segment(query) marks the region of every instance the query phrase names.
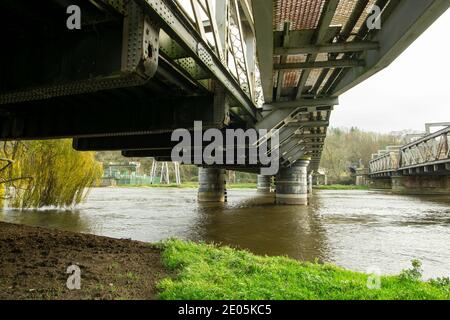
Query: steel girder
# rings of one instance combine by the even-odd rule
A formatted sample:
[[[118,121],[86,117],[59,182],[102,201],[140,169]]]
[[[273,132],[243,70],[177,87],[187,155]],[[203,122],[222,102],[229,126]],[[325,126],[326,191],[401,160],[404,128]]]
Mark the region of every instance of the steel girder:
[[[172,1],[158,0],[135,0],[161,27],[164,31],[195,59],[202,69],[206,70],[225,88],[227,92],[249,115],[253,120],[259,120],[261,117],[254,103],[251,99],[242,89],[240,85],[231,74],[229,69],[224,65],[218,53],[214,51],[186,17],[180,13],[176,6]]]
[[[429,135],[402,147],[401,150],[401,159],[400,170],[445,163],[450,163],[450,126],[433,134]]]
[[[397,150],[393,150],[374,156],[374,160],[370,161],[369,168],[370,175],[375,176],[383,176],[387,174],[399,173],[398,174],[414,175],[435,174],[441,171],[449,171],[450,167],[450,127],[449,127],[434,133],[423,137],[402,147]]]
[[[334,95],[340,95],[375,74],[389,65],[408,47],[435,21],[449,8],[450,1],[446,0],[429,0],[417,1],[401,0],[390,14],[388,19],[382,22],[382,28],[374,36],[365,40],[378,42],[380,50],[369,51],[362,57],[365,61],[365,67],[356,68],[351,72],[346,73],[338,82],[333,92]]]
[[[155,75],[158,64],[159,50],[158,38],[159,32],[159,27],[153,23],[137,4],[131,1],[126,4],[111,6],[111,1],[104,2],[112,8],[118,8],[126,13],[122,24],[117,25],[117,36],[110,30],[102,32],[97,27],[96,34],[96,45],[104,49],[103,56],[91,61],[85,57],[89,56],[91,60],[96,56],[85,51],[91,48],[85,44],[90,42],[77,40],[77,46],[72,47],[72,52],[67,54],[68,58],[64,55],[65,51],[53,52],[56,56],[51,60],[54,68],[49,67],[45,71],[54,75],[52,79],[46,79],[43,73],[44,80],[35,78],[34,82],[27,81],[27,86],[4,90],[0,94],[0,105],[4,105],[28,101],[41,100],[56,97],[94,92],[102,90],[138,86],[144,84]],[[64,72],[72,71],[73,65],[78,65],[78,70],[76,74],[65,74]],[[42,73],[35,71],[32,76],[40,76]],[[92,71],[92,66],[104,66]],[[71,39],[72,34],[68,34],[66,38]],[[122,38],[124,43],[119,43]],[[108,60],[108,64],[103,63]]]

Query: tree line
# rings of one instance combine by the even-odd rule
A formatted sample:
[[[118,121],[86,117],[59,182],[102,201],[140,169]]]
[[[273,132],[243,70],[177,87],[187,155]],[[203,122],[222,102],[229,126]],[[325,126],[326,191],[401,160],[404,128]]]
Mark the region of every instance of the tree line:
[[[361,163],[367,168],[373,154],[389,146],[397,145],[401,145],[405,143],[405,135],[410,132],[404,132],[384,134],[372,132],[363,131],[357,128],[329,128],[322,156],[321,166],[327,173],[329,182],[335,184],[348,184],[352,182],[350,167],[359,167]]]

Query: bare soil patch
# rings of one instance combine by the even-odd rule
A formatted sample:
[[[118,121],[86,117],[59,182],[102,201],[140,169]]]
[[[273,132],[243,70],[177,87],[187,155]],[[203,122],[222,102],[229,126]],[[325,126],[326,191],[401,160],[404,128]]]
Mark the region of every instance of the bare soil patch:
[[[104,237],[10,224],[0,222],[0,299],[60,299],[64,300],[83,299],[157,299],[156,283],[169,275],[163,267],[161,263],[161,251],[153,245],[135,241],[114,239]],[[67,280],[70,275],[66,273],[68,267],[74,264],[78,265],[81,270],[81,290],[69,290],[66,285]]]

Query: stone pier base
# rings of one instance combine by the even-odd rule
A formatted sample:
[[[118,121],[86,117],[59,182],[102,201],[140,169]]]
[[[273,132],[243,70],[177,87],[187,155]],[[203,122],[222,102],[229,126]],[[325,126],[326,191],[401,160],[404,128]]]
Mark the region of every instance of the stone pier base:
[[[381,190],[391,190],[392,188],[392,179],[390,178],[384,178],[380,179],[371,179],[369,182],[369,187],[370,189]]]
[[[308,177],[307,168],[309,164],[309,160],[300,160],[291,167],[289,168],[281,168],[276,179],[276,200],[277,204],[292,205],[308,205]]]
[[[221,169],[203,168],[199,168],[199,179],[198,202],[226,202],[226,170]]]
[[[396,193],[416,195],[438,195],[445,194],[450,195],[450,176],[433,176],[402,176],[392,177],[392,191]]]

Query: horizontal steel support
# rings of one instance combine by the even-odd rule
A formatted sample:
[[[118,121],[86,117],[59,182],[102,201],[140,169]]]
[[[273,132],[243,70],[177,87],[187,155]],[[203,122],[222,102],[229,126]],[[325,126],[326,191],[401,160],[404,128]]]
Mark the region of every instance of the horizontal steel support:
[[[334,61],[325,61],[307,62],[293,63],[275,64],[274,67],[275,70],[280,70],[301,69],[311,69],[334,68],[344,68],[361,67],[365,67],[365,60],[336,60]]]
[[[277,47],[273,50],[275,55],[285,55],[308,54],[333,53],[342,53],[363,51],[370,50],[378,50],[380,45],[376,42],[366,41],[368,42],[353,42],[337,43],[322,45],[301,45],[293,47]]]
[[[327,135],[325,134],[309,134],[299,133],[295,135],[297,135],[302,139],[325,139]]]
[[[301,30],[290,30],[288,40],[283,36],[285,35],[284,31],[273,31],[273,44],[274,48],[280,48],[285,46],[287,48],[294,48],[299,47],[308,46],[315,41],[316,29],[305,29]],[[342,27],[336,26],[327,27],[323,29],[323,33],[322,38],[332,40],[340,31]],[[258,3],[258,7],[261,1],[254,1]],[[266,21],[263,21],[264,24],[268,25]],[[273,11],[273,6],[270,10]]]
[[[73,141],[73,146],[75,150],[82,151],[113,151],[128,150],[151,149],[158,150],[167,149],[171,150],[176,144],[175,142],[171,142],[171,133],[163,133],[161,134],[151,134],[141,135],[119,136],[103,137],[87,138],[75,138]]]
[[[305,147],[304,150],[306,152],[312,152],[316,151],[321,152],[323,150],[323,146],[311,146],[305,145],[302,143],[301,145]]]
[[[323,147],[324,143],[325,142],[301,142],[301,144],[308,147],[309,146]]]
[[[326,109],[312,108],[307,110],[307,112],[324,111],[329,110],[330,112],[333,108],[328,106],[333,106],[339,104],[339,99],[336,97],[330,97],[332,98],[314,99],[301,99],[292,101],[280,102],[274,102],[269,105],[277,109],[291,108],[306,107],[304,106],[311,107],[321,107],[319,106],[327,107]]]
[[[413,169],[426,166],[433,166],[437,165],[448,164],[450,163],[450,159],[444,159],[446,160],[441,160],[428,162],[424,163],[416,164],[399,168],[400,172],[402,170],[406,170]]]
[[[291,122],[286,125],[290,127],[292,126],[295,126],[307,128],[316,127],[328,127],[329,125],[329,121],[310,121],[306,122]]]
[[[0,140],[35,139],[80,137],[109,137],[113,140],[119,136],[126,135],[147,134],[165,132],[170,132],[178,128],[192,128],[195,121],[203,121],[204,127],[215,127],[220,128],[225,126],[225,116],[222,111],[214,111],[214,96],[180,97],[169,99],[131,99],[129,95],[120,95],[115,93],[111,96],[94,94],[86,96],[77,101],[63,100],[64,108],[61,107],[61,100],[53,98],[43,101],[33,101],[15,105],[12,109],[0,108]]]
[[[340,95],[383,69],[389,65],[403,52],[431,25],[449,8],[449,0],[422,0],[420,1],[401,1],[390,14],[388,19],[382,21],[382,27],[371,40],[379,43],[381,49],[374,51],[367,51],[364,57],[366,67],[353,70],[355,72],[348,72],[339,80],[332,94]]]

